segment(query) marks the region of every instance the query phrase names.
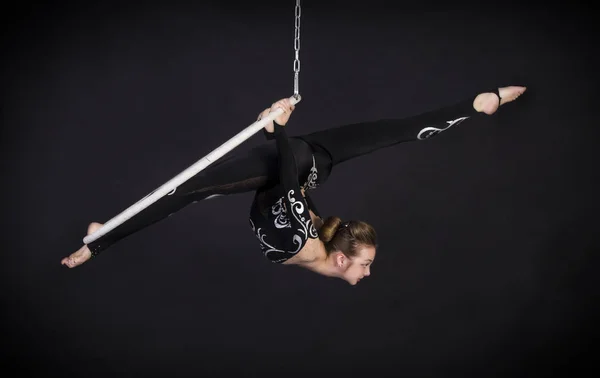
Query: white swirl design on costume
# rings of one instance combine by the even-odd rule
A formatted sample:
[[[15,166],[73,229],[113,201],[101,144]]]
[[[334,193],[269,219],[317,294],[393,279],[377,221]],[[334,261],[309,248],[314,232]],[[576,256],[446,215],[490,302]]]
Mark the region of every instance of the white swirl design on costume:
[[[271,211],[272,209],[272,214],[276,216],[274,223],[275,227],[279,229],[284,228],[291,228],[291,224],[287,215],[287,210],[283,201],[283,196],[272,206]]]
[[[277,248],[267,243],[265,239],[268,236],[265,234],[261,234],[262,228],[256,229],[254,224],[250,218],[251,227],[260,243],[260,247],[265,257],[269,258],[268,257],[269,254],[274,252],[289,253],[294,254],[298,253],[302,245],[302,241],[298,235],[294,235],[293,239],[294,243],[298,245],[298,248],[294,251],[285,251]],[[287,260],[287,258],[281,258],[283,259],[270,260],[274,263],[282,262]]]
[[[251,218],[250,223],[252,229],[260,243],[261,250],[267,258],[270,253],[279,252],[293,255],[299,252],[309,236],[315,240],[318,236],[317,230],[312,223],[311,217],[306,218],[303,214],[305,207],[302,201],[298,201],[294,196],[294,190],[290,190],[287,195],[291,208],[292,215],[301,227],[296,230],[300,233],[295,233],[292,238],[293,243],[297,246],[295,250],[291,251],[286,251],[275,247],[266,241],[267,233],[261,233],[262,228],[256,228]],[[273,213],[276,217],[274,223],[277,228],[292,227],[288,217],[282,197],[272,208]],[[270,261],[277,262],[284,262],[287,258]],[[282,226],[282,221],[285,217],[285,226]]]
[[[313,161],[313,165],[310,170],[307,180],[303,185],[304,190],[310,189],[314,189],[317,187],[318,171],[316,167],[316,163],[315,161],[314,154],[312,157]]]
[[[294,193],[294,190],[290,190],[288,193],[288,199],[291,204],[292,210],[292,214],[301,226],[302,228],[296,229],[304,235],[304,240],[306,241],[308,237],[316,238],[318,235],[316,229],[312,223],[312,220],[309,216],[307,220],[302,214],[304,211],[304,205],[302,201],[298,201],[293,197]]]
[[[462,117],[451,121],[447,121],[445,122],[449,124],[444,128],[442,129],[434,127],[426,127],[424,128],[418,133],[417,138],[420,140],[424,140],[429,138],[440,133],[445,130],[446,130],[456,124],[458,124],[465,120],[469,118],[470,117]]]

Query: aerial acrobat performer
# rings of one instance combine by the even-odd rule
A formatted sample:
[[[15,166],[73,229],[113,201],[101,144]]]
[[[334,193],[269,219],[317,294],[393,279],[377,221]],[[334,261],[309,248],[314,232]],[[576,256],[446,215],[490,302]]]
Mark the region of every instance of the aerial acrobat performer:
[[[278,108],[284,112],[265,126],[264,134],[276,143],[268,142],[254,148],[244,155],[233,155],[216,163],[178,187],[173,194],[162,198],[99,239],[83,246],[61,262],[71,268],[80,265],[121,239],[176,212],[189,204],[217,195],[227,195],[252,191],[256,193],[251,206],[249,224],[258,239],[264,256],[275,263],[299,265],[322,275],[341,278],[354,285],[362,278],[370,275],[370,266],[375,258],[377,243],[375,229],[363,221],[341,221],[340,217],[330,216],[324,220],[307,192],[325,183],[335,165],[402,142],[424,140],[481,114],[493,115],[500,106],[516,99],[527,89],[520,86],[508,86],[489,92],[484,92],[451,106],[403,119],[388,119],[340,126],[301,136],[288,137],[285,127],[295,107],[288,98],[276,102],[260,114],[259,120]],[[89,225],[88,234],[94,233],[103,225],[95,222]]]
[[[233,154],[219,159],[168,189],[168,194],[161,195],[107,229],[112,220],[104,224],[93,222],[89,224],[85,244],[77,251],[62,259],[61,264],[71,268],[81,265],[120,240],[169,216],[190,204],[216,196],[255,192],[250,211],[249,225],[259,242],[263,255],[274,263],[299,266],[325,276],[340,278],[353,285],[370,275],[370,267],[374,260],[378,244],[376,232],[372,226],[361,220],[342,221],[338,216],[322,217],[309,195],[309,191],[325,183],[336,165],[403,142],[425,140],[466,122],[474,122],[479,116],[495,114],[500,106],[513,101],[525,92],[526,87],[520,86],[499,87],[473,95],[449,106],[405,118],[384,119],[338,126],[304,135],[287,137],[286,126],[299,98],[297,83],[299,64],[295,64],[295,96],[279,100],[259,114],[258,119],[252,126],[254,132],[262,130],[268,141],[244,154]],[[297,60],[299,46],[295,43]],[[223,156],[227,151],[221,151],[218,156]],[[297,22],[299,17],[297,0]]]

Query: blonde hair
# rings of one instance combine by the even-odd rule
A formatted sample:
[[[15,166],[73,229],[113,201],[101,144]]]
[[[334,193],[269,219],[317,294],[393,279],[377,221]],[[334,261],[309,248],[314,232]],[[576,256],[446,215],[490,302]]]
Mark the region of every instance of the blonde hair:
[[[367,223],[362,221],[354,221],[342,222],[342,219],[336,216],[329,216],[318,231],[320,239],[324,242],[326,249],[328,255],[333,251],[340,251],[349,257],[353,257],[357,255],[359,246],[368,246],[377,247],[377,236],[373,227]]]

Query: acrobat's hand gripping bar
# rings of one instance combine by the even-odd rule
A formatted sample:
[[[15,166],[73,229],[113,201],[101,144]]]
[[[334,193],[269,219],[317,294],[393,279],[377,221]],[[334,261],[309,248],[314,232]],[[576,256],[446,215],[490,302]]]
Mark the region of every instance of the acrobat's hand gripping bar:
[[[235,148],[262,129],[269,122],[273,120],[282,114],[283,110],[277,109],[266,117],[253,123],[208,154],[167,182],[122,212],[105,223],[102,227],[91,234],[84,237],[83,242],[87,244],[91,243],[112,230],[167,194],[172,192],[180,185]],[[297,104],[302,99],[299,94],[289,98],[292,104]]]

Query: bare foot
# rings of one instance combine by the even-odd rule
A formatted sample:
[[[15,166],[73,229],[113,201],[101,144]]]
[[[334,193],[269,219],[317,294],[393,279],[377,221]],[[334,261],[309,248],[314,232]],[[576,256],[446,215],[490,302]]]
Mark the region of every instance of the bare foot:
[[[495,93],[490,92],[478,94],[473,103],[474,108],[479,112],[483,112],[490,115],[497,111],[498,107],[512,101],[516,100],[519,96],[525,92],[526,87],[518,86],[510,86],[499,88],[500,100]]]
[[[65,257],[61,262],[62,265],[65,265],[70,268],[73,268],[82,264],[89,260],[92,256],[91,252],[86,244],[77,251],[73,253],[68,257]],[[96,222],[92,222],[88,227],[87,235],[91,234],[103,226],[102,224]]]

